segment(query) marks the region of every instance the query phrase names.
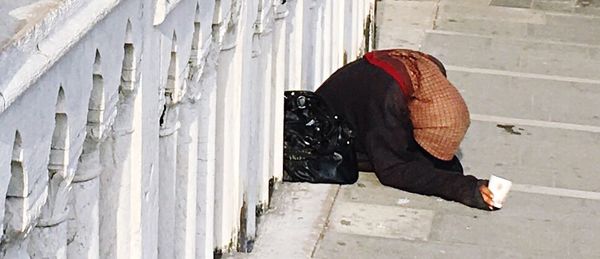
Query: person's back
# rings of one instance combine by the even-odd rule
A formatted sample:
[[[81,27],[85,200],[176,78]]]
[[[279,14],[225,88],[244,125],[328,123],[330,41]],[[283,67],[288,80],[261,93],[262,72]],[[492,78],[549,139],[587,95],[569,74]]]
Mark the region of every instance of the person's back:
[[[355,150],[360,153],[366,153],[364,140],[365,134],[373,128],[382,127],[387,127],[381,124],[396,124],[404,126],[407,132],[411,131],[408,115],[409,113],[402,94],[394,80],[382,70],[369,64],[365,59],[358,59],[337,71],[314,92],[322,97],[335,114],[342,115],[350,124],[358,135],[355,146]],[[397,113],[404,116],[396,117]],[[389,117],[392,114],[393,118]]]
[[[411,79],[416,80],[410,70],[396,65],[393,75],[384,69],[372,64],[364,57],[345,66],[337,71],[317,89],[316,94],[322,97],[335,114],[340,115],[351,124],[356,135],[355,148],[359,162],[359,169],[363,170],[374,171],[382,184],[412,192],[429,195],[433,195],[463,203],[469,206],[485,209],[489,208],[481,195],[487,195],[486,199],[491,199],[491,195],[485,186],[487,181],[464,175],[459,160],[453,155],[463,136],[447,136],[459,140],[455,147],[444,145],[436,145],[435,141],[439,142],[444,140],[443,136],[435,138],[440,132],[434,132],[433,137],[425,134],[426,145],[419,145],[415,137],[409,106],[410,98],[403,87],[407,84],[411,87],[421,81],[411,83]],[[444,76],[441,64],[430,62],[426,64],[435,67],[436,77]],[[441,132],[456,133],[456,129]],[[434,73],[429,68],[427,73]],[[442,153],[444,159],[439,159]],[[424,73],[423,77],[430,76]],[[430,151],[425,151],[431,147]]]

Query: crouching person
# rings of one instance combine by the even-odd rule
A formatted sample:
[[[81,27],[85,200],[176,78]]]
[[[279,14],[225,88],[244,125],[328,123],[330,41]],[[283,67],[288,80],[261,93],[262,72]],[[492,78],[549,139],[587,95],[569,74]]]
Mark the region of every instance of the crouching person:
[[[456,88],[446,79],[444,66],[434,57],[417,51],[397,49],[370,52],[359,59],[341,68],[332,75],[313,93],[300,91],[286,93],[286,108],[284,150],[284,180],[333,183],[354,183],[357,178],[357,170],[374,172],[382,184],[414,193],[437,196],[473,207],[486,210],[492,209],[492,195],[487,186],[487,181],[463,173],[462,165],[455,155],[470,123],[469,114],[466,104]]]

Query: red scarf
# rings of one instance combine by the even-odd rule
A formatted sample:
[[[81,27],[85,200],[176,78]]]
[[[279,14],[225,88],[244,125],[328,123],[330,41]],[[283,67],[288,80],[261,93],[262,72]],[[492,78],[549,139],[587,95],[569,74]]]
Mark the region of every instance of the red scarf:
[[[397,56],[392,54],[398,51],[397,49],[393,49],[389,50],[382,50],[370,52],[364,55],[364,57],[369,63],[382,69],[396,81],[400,88],[404,96],[408,99],[412,96],[414,89],[413,89],[411,80],[405,65]]]

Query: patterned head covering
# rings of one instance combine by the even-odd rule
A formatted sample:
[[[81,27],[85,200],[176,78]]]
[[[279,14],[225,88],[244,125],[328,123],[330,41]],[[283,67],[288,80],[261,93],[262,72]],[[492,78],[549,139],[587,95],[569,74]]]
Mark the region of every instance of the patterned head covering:
[[[458,91],[446,78],[430,57],[423,53],[411,51],[407,52],[403,51],[394,53],[393,55],[400,55],[407,69],[412,82],[413,90],[412,98],[407,102],[413,127],[413,134],[417,143],[433,156],[442,160],[451,160],[458,149],[470,124],[469,111],[463,99]]]

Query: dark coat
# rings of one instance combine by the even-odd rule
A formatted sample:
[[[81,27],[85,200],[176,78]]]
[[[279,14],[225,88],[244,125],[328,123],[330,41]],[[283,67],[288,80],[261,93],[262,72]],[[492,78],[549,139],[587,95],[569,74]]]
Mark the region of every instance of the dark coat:
[[[337,71],[319,87],[316,93],[323,98],[333,112],[340,115],[352,125],[356,136],[355,143],[355,149],[359,162],[359,169],[363,171],[374,171],[380,181],[384,185],[415,193],[437,196],[449,200],[460,202],[466,205],[483,209],[487,208],[478,190],[478,185],[484,182],[470,175],[465,176],[459,159],[455,157],[450,161],[442,161],[430,155],[418,145],[412,134],[413,130],[406,101],[396,81],[384,71],[362,58],[343,67]]]

